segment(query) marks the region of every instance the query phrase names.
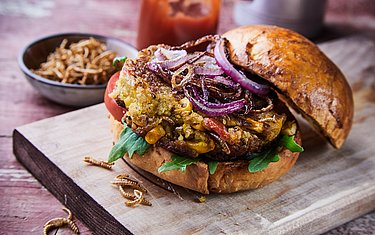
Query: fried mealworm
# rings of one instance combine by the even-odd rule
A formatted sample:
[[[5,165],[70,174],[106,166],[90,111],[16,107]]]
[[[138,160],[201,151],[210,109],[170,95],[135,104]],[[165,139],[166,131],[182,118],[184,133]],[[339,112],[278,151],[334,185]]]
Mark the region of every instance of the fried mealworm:
[[[143,203],[141,202],[145,199],[144,198],[142,191],[136,190],[135,188],[134,193],[136,196],[137,197],[136,200],[128,201],[125,202],[126,206],[127,206],[131,207],[136,205],[137,204]]]
[[[116,179],[123,179],[127,178],[128,180],[129,176],[128,174],[122,174],[117,176],[116,175]]]
[[[140,190],[141,191],[145,193],[147,193],[147,189],[145,188],[138,182],[137,181],[126,178],[122,179],[116,179],[113,181],[111,183],[117,186],[128,186],[134,189]]]
[[[71,220],[72,218],[72,214],[70,210],[66,208],[62,209],[68,213],[68,217],[66,218],[55,218],[48,221],[47,222],[43,227],[44,228],[43,231],[44,235],[47,235],[50,229],[62,227],[66,225],[69,225],[70,229],[76,234],[79,234],[79,230],[76,224]]]
[[[136,200],[137,198],[137,196],[127,192],[124,190],[123,186],[118,186],[119,189],[122,196],[125,198],[132,200]],[[149,206],[152,206],[152,203],[145,198],[144,198],[141,203],[141,204]]]
[[[116,57],[116,52],[107,49],[105,44],[93,38],[87,40],[83,40],[77,43],[72,43],[67,49],[68,40],[64,39],[60,45],[55,51],[48,55],[46,63],[41,63],[39,69],[33,71],[34,73],[42,76],[48,79],[64,83],[68,83],[85,85],[94,84],[105,84],[109,79],[111,74],[112,74],[116,71],[112,64],[112,60]]]
[[[64,211],[68,213],[68,217],[67,218],[68,220],[72,220],[72,214],[71,210],[67,208],[63,208]]]
[[[123,179],[130,181],[135,183],[133,184],[140,184],[137,180],[133,179],[127,174],[120,174],[122,175],[117,175],[114,180],[119,180],[117,179],[121,180],[125,180]]]
[[[121,175],[117,175],[115,178],[115,180],[121,179],[119,180],[121,180],[125,179],[129,181],[131,181],[137,184],[138,184],[140,183],[136,180],[130,177],[130,175],[126,174],[119,174]]]
[[[75,223],[71,220],[64,218],[54,218],[56,219],[49,220],[44,226],[44,235],[47,235],[49,230],[55,228],[62,227],[66,225],[69,225],[70,229],[76,234],[79,234],[79,230]]]
[[[85,156],[84,159],[85,162],[96,166],[102,167],[107,169],[111,169],[114,164],[113,162],[110,163],[105,161],[93,159],[91,156]]]

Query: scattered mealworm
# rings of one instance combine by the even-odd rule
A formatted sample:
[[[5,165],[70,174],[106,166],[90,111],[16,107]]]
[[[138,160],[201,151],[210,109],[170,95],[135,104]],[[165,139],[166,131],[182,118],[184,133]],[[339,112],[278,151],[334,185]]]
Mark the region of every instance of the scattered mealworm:
[[[67,218],[68,220],[72,220],[72,214],[71,210],[70,210],[67,208],[63,208],[64,211],[68,213],[68,217]]]
[[[116,176],[112,184],[118,186],[119,189],[122,196],[130,200],[125,202],[126,206],[130,206],[131,207],[137,204],[141,204],[149,206],[153,206],[151,202],[144,198],[144,193],[147,193],[147,189],[142,186],[139,182],[135,180],[130,178],[129,174],[122,174]],[[90,164],[97,166],[103,167],[109,169],[115,164],[103,161],[96,160],[89,156],[85,156],[84,161]],[[62,223],[60,226],[67,224],[71,224],[69,222],[71,218],[71,214],[68,210],[69,215],[68,219],[60,218],[58,222]],[[124,186],[127,186],[134,189],[134,194],[129,193],[125,191]],[[54,223],[51,228],[56,226]]]
[[[91,156],[85,156],[84,159],[85,162],[96,166],[102,167],[107,169],[111,169],[114,164],[113,162],[110,163],[105,161],[93,159]]]
[[[56,218],[49,220],[44,226],[44,235],[47,235],[49,230],[55,228],[64,227],[62,226],[69,225],[70,229],[76,234],[79,234],[79,230],[75,223],[71,220],[64,218]]]
[[[125,198],[132,200],[136,200],[137,198],[137,196],[133,194],[126,192],[125,191],[123,187],[124,186],[118,186],[119,189],[122,196]],[[142,204],[149,206],[152,206],[152,203],[145,198],[144,198],[141,203]]]
[[[138,190],[134,190],[134,193],[137,198],[142,197],[143,197],[143,192]]]
[[[130,200],[131,201],[127,201],[124,203],[128,206],[133,206],[137,204],[141,204],[145,205],[152,206],[151,202],[144,198],[144,194],[147,193],[147,189],[142,186],[139,182],[135,180],[130,178],[131,177],[127,174],[120,174],[122,175],[117,175],[115,179],[111,183],[117,186],[118,186],[119,189],[122,196]],[[126,192],[125,190],[125,186],[127,186],[134,189],[134,194]]]
[[[143,203],[142,202],[144,199],[143,192],[138,190],[134,189],[134,193],[136,196],[137,197],[136,200],[128,201],[125,202],[126,206],[130,206],[131,207],[136,205],[137,204]]]
[[[135,184],[139,184],[140,186],[140,184],[137,180],[133,179],[127,174],[122,174],[117,176],[116,176],[115,180],[125,180],[123,179],[133,182]],[[146,188],[145,190],[147,191]]]
[[[122,174],[117,176],[116,175],[116,179],[122,179],[129,178],[129,175],[127,174]]]
[[[45,223],[45,224],[43,227],[43,231],[44,235],[47,235],[49,230],[55,228],[63,227],[64,226],[69,225],[70,229],[76,234],[79,234],[79,230],[77,226],[72,220],[72,214],[70,210],[66,208],[62,209],[68,213],[68,217],[66,218],[56,218],[52,219]]]
[[[130,178],[125,178],[121,179],[117,179],[111,182],[113,184],[117,186],[128,186],[135,189],[139,190],[145,193],[147,193],[147,189],[145,188],[141,185],[137,181],[129,179]]]

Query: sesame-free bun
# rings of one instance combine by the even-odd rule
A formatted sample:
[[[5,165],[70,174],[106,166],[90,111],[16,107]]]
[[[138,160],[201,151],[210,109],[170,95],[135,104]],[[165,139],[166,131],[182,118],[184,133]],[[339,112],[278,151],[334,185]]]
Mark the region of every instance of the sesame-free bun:
[[[275,90],[279,93],[287,100],[289,105],[299,112],[325,136],[336,149],[341,147],[347,137],[352,125],[353,115],[353,101],[352,92],[343,74],[331,60],[313,43],[299,34],[290,30],[274,26],[258,25],[240,27],[229,31],[223,35],[228,41],[227,45],[231,63],[236,65],[267,80]]]

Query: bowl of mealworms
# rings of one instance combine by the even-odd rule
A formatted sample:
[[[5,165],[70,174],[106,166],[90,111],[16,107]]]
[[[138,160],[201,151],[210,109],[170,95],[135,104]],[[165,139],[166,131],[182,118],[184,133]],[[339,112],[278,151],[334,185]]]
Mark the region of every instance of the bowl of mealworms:
[[[91,105],[103,102],[104,93],[108,80],[116,71],[113,65],[114,58],[122,57],[135,58],[138,52],[133,46],[121,40],[115,38],[93,34],[77,33],[62,33],[41,38],[34,41],[21,50],[18,61],[20,67],[30,84],[43,96],[57,103],[69,106],[82,107]]]

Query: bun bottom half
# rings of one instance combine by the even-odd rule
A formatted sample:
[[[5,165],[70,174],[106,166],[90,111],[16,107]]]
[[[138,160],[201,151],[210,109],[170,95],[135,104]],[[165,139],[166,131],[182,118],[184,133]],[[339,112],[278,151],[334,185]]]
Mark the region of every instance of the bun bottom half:
[[[160,147],[156,147],[152,146],[142,157],[135,153],[132,158],[124,156],[124,160],[162,179],[177,185],[205,194],[214,193],[229,193],[259,188],[269,184],[278,179],[289,171],[294,165],[300,153],[296,152],[294,153],[284,148],[279,153],[280,161],[270,163],[268,167],[261,171],[253,173],[248,171],[248,161],[220,162],[214,174],[210,175],[207,164],[203,162],[199,162],[188,166],[185,172],[174,170],[159,173],[158,168],[166,162],[171,161],[171,157],[173,153]],[[124,125],[115,119],[109,113],[110,127],[114,137],[114,141],[117,142]],[[301,139],[298,130],[294,141],[301,145]]]

